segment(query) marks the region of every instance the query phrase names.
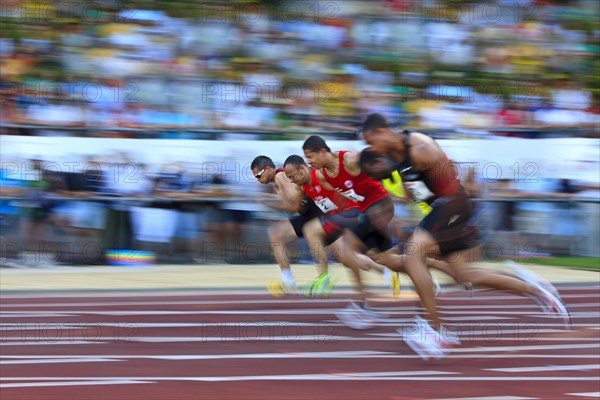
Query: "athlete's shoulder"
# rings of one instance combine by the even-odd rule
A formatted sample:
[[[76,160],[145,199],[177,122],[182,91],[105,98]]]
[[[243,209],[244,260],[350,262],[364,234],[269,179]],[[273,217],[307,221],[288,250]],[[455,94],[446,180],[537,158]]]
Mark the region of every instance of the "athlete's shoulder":
[[[352,151],[347,151],[344,155],[343,161],[345,169],[352,175],[358,175],[360,172],[360,152]]]
[[[289,181],[289,180],[283,171],[278,171],[275,175],[273,181],[273,183],[276,189],[280,189],[284,186],[292,185],[296,185],[293,182]]]
[[[274,183],[277,184],[286,184],[288,183],[293,184],[287,177],[284,171],[283,170],[281,171],[277,171],[274,177]]]
[[[428,169],[432,165],[437,163],[445,158],[445,154],[439,145],[434,139],[427,135],[419,133],[410,141],[410,153],[412,161],[420,165],[422,170]]]
[[[411,132],[409,138],[409,143],[413,146],[435,146],[437,142],[436,143],[435,139],[428,135],[424,133],[418,132]]]

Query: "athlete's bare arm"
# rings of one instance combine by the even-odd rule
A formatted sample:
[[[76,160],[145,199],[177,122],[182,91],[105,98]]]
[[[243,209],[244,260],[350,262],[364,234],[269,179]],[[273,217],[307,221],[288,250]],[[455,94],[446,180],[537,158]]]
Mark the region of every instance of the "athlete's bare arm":
[[[280,200],[279,202],[269,202],[268,205],[279,210],[293,212],[297,212],[304,201],[304,194],[300,187],[287,179],[284,173],[279,173],[275,175],[274,186],[276,192],[279,196]]]

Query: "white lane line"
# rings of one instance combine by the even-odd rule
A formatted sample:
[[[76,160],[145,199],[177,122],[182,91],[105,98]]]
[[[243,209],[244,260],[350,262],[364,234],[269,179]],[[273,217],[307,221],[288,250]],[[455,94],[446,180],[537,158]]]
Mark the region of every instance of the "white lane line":
[[[443,318],[447,321],[484,321],[497,320],[501,320],[516,319],[510,317],[491,315],[481,315],[479,316],[465,316],[447,317]],[[451,312],[446,312],[443,314],[465,314],[458,312],[457,313]],[[509,313],[512,314],[518,314],[516,313]]]
[[[0,318],[6,319],[7,318],[37,318],[58,317],[69,317],[74,316],[68,312],[64,313],[58,313],[53,311],[51,312],[30,312],[24,311],[26,312],[13,312],[15,313],[10,312],[6,313],[4,312],[0,312]]]
[[[76,359],[74,358],[57,358],[49,359],[51,358],[40,359],[37,356],[36,359],[9,360],[0,360],[0,365],[27,364],[37,364],[60,363],[84,363],[88,362],[93,363],[98,362],[102,362],[125,361],[122,359],[96,358],[95,357],[81,358]]]
[[[245,309],[219,310],[196,310],[192,311],[186,310],[126,310],[120,311],[100,310],[96,311],[78,310],[61,310],[59,314],[55,311],[51,311],[46,313],[38,311],[8,311],[0,312],[0,318],[22,318],[43,317],[93,315],[102,315],[121,316],[138,315],[142,316],[149,315],[266,315],[330,315],[338,312],[343,308],[338,308],[279,309],[255,309],[249,310]],[[477,311],[455,310],[444,311],[444,315],[460,315],[461,318],[480,319],[502,318],[501,315],[521,316],[532,315],[545,315],[542,311],[536,312],[532,310],[522,311],[495,311],[491,312],[483,310]],[[391,311],[384,308],[376,308],[374,310],[392,315],[402,315],[413,316],[421,310]],[[466,318],[465,315],[472,315]]]
[[[600,348],[600,344],[570,344],[566,345],[537,345],[515,346],[505,346],[485,347],[463,348],[453,348],[451,351],[455,353],[459,353],[478,352],[482,351],[489,352],[514,351],[537,350],[560,350],[565,349],[569,350],[574,349],[585,349]]]
[[[335,303],[345,303],[353,300],[349,298],[347,299],[275,299],[255,300],[251,299],[235,300],[206,300],[184,301],[131,301],[109,302],[88,302],[56,303],[30,303],[4,304],[0,305],[0,309],[5,308],[30,307],[34,308],[59,307],[84,307],[135,306],[172,305],[226,305],[231,304],[235,305],[246,304],[305,304],[309,305]]]
[[[538,327],[550,328],[555,327],[564,330],[565,325],[563,322],[549,323],[527,322],[510,322],[506,323],[498,322],[499,323],[490,322],[489,326],[497,329],[500,328],[509,328],[522,327],[516,329],[531,329],[532,325]],[[384,327],[391,326],[402,326],[408,324],[412,324],[414,327],[414,319],[387,319],[378,323],[378,326]],[[570,325],[573,329],[577,328],[600,329],[600,324],[586,323],[574,323]],[[474,327],[480,327],[486,324],[468,323],[461,323],[457,325],[461,328]],[[324,323],[334,323],[341,324],[338,320],[327,319],[322,321]],[[456,325],[450,325],[449,327],[451,328]]]
[[[443,301],[471,301],[475,300],[479,301],[496,300],[514,300],[523,299],[526,297],[515,295],[499,295],[481,296],[474,292],[473,296],[463,296],[459,297],[451,296],[442,296]],[[565,294],[560,294],[562,299],[570,299],[585,298],[589,299],[591,298],[600,297],[600,295],[597,290],[598,289],[594,289],[589,293]]]
[[[187,355],[114,355],[102,357],[111,360],[132,359],[181,360],[226,359],[260,359],[283,358],[366,358],[384,355],[395,355],[396,353],[392,352],[388,352],[364,350],[365,351],[343,351],[321,352],[274,353],[252,353],[230,354]],[[58,355],[54,356],[46,355],[41,356],[33,355],[21,356],[0,356],[0,359],[4,358],[15,359],[34,359],[38,360],[43,359],[72,359],[77,360],[90,358],[95,359],[99,356],[78,355],[66,356]]]
[[[492,332],[487,335],[471,335],[469,331],[465,333],[457,335],[460,341],[464,343],[474,341],[491,341],[496,343],[517,342],[521,343],[530,342],[600,342],[600,338],[597,337],[593,338],[579,338],[557,337],[541,337],[535,336],[540,332],[535,332],[530,335],[525,335],[514,337],[501,337],[504,336],[510,336],[503,333]],[[367,336],[372,336],[386,338],[401,338],[401,334],[397,333],[368,333]],[[455,336],[453,334],[448,336]]]
[[[600,312],[597,312],[593,311],[591,312],[572,312],[570,313],[571,319],[586,318],[596,318],[600,317]],[[529,316],[534,316],[538,318],[557,318],[557,315],[552,314],[554,315],[539,313],[541,314],[531,315]]]
[[[487,397],[473,397],[467,398],[463,397],[459,398],[453,398],[435,399],[431,399],[434,400],[538,400],[539,398],[524,397],[510,396],[489,396]]]
[[[580,364],[578,365],[550,365],[542,366],[520,367],[504,368],[500,368],[482,369],[487,371],[504,372],[537,372],[560,371],[587,371],[591,370],[600,369],[600,364]]]
[[[1,346],[21,346],[44,345],[58,345],[62,346],[65,345],[98,344],[104,344],[109,342],[93,341],[87,340],[53,340],[55,339],[47,340],[41,339],[37,339],[33,341],[24,341],[20,342],[4,341],[1,342]],[[74,338],[77,339],[86,339],[84,338]]]
[[[359,359],[377,359],[384,358],[407,359],[421,359],[417,354],[384,354],[371,354],[367,349],[361,354],[342,354],[338,356],[334,354],[321,356],[314,354],[286,356],[279,353],[261,353],[239,354],[215,354],[181,355],[177,354],[169,355],[99,355],[96,357],[106,357],[112,359],[139,360],[210,360],[233,359],[252,359],[303,358],[318,359],[322,358]],[[507,358],[511,359],[522,358],[530,360],[533,359],[555,359],[559,358],[564,359],[599,359],[597,354],[499,354],[448,354],[445,358],[452,359],[475,359],[488,358],[503,359]],[[89,358],[92,356],[71,356],[57,355],[53,356],[43,355],[26,356],[20,355],[12,356],[0,356],[0,359],[7,359],[11,360],[53,358],[59,359],[74,358]]]
[[[317,308],[313,309],[295,309],[263,310],[259,309],[253,310],[203,310],[195,311],[173,310],[167,311],[163,310],[125,311],[107,311],[101,310],[97,311],[75,310],[65,311],[63,316],[98,315],[125,316],[168,315],[262,315],[266,314],[275,315],[281,314],[286,315],[330,315],[339,312],[341,308]],[[21,317],[42,317],[53,316],[54,312],[44,314],[37,311],[30,312],[26,311],[18,312],[0,312],[0,318]]]
[[[233,322],[211,323],[165,323],[161,322],[157,323],[131,322],[90,322],[86,323],[72,322],[49,322],[23,323],[17,322],[0,324],[0,331],[5,331],[44,330],[77,329],[86,329],[98,327],[109,327],[125,329],[142,328],[187,328],[200,327],[204,328],[215,327],[231,327],[248,328],[302,326],[308,327],[325,328],[337,326],[343,326],[340,322],[329,324],[325,324],[321,322],[302,322],[280,321],[251,321],[247,322]]]
[[[273,381],[287,380],[308,381],[383,381],[387,380],[424,381],[550,381],[597,381],[598,377],[541,376],[526,377],[514,376],[487,376],[489,377],[446,375],[456,373],[441,371],[384,371],[375,376],[358,373],[350,374],[306,374],[284,375],[260,375],[238,376],[209,376],[187,377],[105,377],[101,378],[91,377],[9,377],[0,377],[0,381],[92,381],[154,381],[187,381],[210,382],[241,381],[268,380]]]
[[[154,383],[146,380],[91,380],[89,381],[75,381],[53,382],[43,382],[21,383],[4,383],[0,384],[0,388],[10,388],[33,387],[45,387],[68,386],[108,385],[142,384]]]
[[[162,336],[119,338],[119,342],[164,343],[195,342],[237,342],[241,343],[274,342],[280,341],[285,342],[311,341],[324,343],[331,342],[353,341],[374,342],[396,341],[400,342],[402,340],[400,336],[394,337],[357,337],[341,336],[319,335],[299,335],[291,334],[288,336],[258,336],[254,337],[250,336],[245,337],[235,336],[215,336],[205,337],[201,336],[183,337],[160,337]],[[467,348],[454,348],[451,352],[458,353],[483,352],[485,351],[494,352],[536,350],[590,349],[595,348],[600,348],[600,343],[587,343],[583,344],[552,344],[517,346],[498,346],[488,347],[482,346]],[[15,340],[2,342],[2,346],[58,345],[89,344],[99,344],[108,342],[76,340],[80,338],[65,338],[64,340],[40,341],[37,339],[34,341],[23,341],[18,338],[12,338]],[[98,338],[105,340],[110,340],[110,338]]]
[[[583,397],[600,398],[600,392],[587,392],[583,393],[565,393],[566,395]]]
[[[72,322],[45,322],[27,323],[15,322],[0,324],[0,331],[16,332],[31,331],[51,331],[65,329],[85,329],[107,327],[122,329],[167,328],[192,328],[235,327],[243,329],[274,327],[298,327],[331,328],[345,326],[338,320],[325,320],[320,322],[265,321],[198,323],[128,322],[90,322],[86,323]],[[470,334],[488,334],[496,332],[504,334],[549,333],[565,332],[563,323],[550,323],[525,322],[521,323],[485,323],[479,324],[469,323],[449,324],[449,329],[453,331],[466,332]],[[414,326],[414,319],[388,319],[380,322],[380,326],[403,326],[409,323]],[[600,330],[600,324],[573,324],[574,327]],[[4,337],[8,337],[10,332],[0,336],[0,342]],[[545,329],[541,327],[557,327],[557,329]]]

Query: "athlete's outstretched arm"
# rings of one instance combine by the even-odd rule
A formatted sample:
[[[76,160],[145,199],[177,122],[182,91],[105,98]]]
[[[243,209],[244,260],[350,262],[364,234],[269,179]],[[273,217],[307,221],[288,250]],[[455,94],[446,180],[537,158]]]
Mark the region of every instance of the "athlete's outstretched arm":
[[[302,206],[304,199],[304,194],[300,187],[287,179],[283,173],[280,173],[275,176],[275,189],[279,196],[280,200],[279,202],[269,202],[268,205],[279,210],[292,212],[296,212]]]

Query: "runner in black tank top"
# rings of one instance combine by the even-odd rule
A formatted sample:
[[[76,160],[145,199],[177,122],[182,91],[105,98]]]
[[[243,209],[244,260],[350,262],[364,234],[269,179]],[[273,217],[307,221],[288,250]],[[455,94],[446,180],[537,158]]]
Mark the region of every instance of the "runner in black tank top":
[[[388,156],[399,165],[398,169],[407,188],[412,194],[415,201],[427,201],[433,210],[425,217],[411,236],[409,243],[413,248],[407,255],[406,267],[433,327],[426,320],[416,317],[417,333],[403,336],[406,343],[424,359],[444,357],[452,346],[461,344],[457,336],[450,335],[445,331],[438,313],[431,277],[423,261],[429,255],[438,255],[447,262],[460,281],[509,291],[532,297],[548,311],[559,315],[568,326],[571,318],[556,291],[528,275],[526,279],[516,276],[510,276],[482,268],[466,268],[467,264],[479,257],[475,247],[476,231],[469,226],[472,209],[471,203],[460,183],[456,170],[449,161],[446,155],[433,139],[421,133],[413,132],[395,133],[389,127],[384,117],[379,114],[370,114],[363,125],[364,138],[374,152]]]

